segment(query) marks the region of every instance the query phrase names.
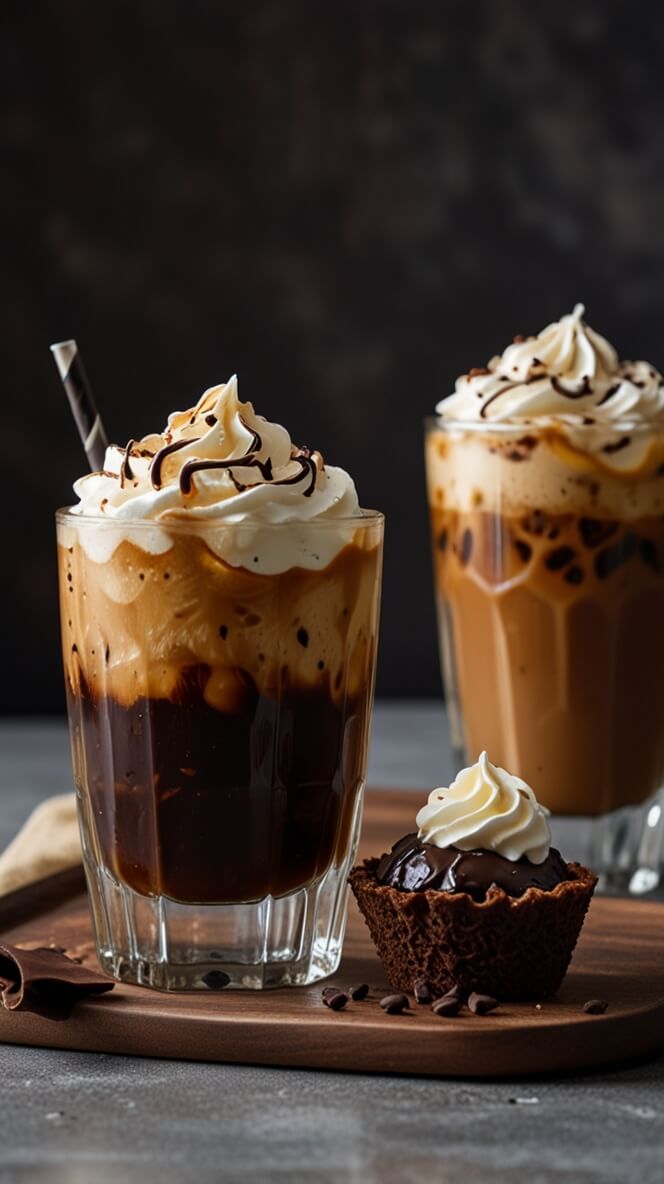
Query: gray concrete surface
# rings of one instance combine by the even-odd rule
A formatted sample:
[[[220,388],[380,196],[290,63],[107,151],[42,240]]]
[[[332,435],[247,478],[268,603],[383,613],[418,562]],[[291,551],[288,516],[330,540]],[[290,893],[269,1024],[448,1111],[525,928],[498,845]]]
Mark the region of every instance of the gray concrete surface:
[[[497,1082],[447,1081],[173,1062],[0,1046],[0,1184],[84,1184],[172,1182],[266,1181],[368,1184],[486,1184],[527,1180],[529,1184],[630,1184],[660,1184],[664,1178],[664,1056],[612,1071],[563,1079]],[[69,755],[64,723],[6,721],[0,725],[0,846],[5,844],[38,799],[70,788]],[[377,784],[425,789],[451,772],[440,705],[387,703],[377,706],[370,779]]]

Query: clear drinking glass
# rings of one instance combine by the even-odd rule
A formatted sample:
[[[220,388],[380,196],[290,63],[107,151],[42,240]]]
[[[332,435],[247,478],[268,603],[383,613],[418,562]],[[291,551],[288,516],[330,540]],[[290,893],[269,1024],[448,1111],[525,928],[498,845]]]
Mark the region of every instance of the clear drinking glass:
[[[83,852],[100,966],[114,977],[167,990],[305,984],[334,973],[340,958],[346,916],[347,882],[359,835],[374,684],[382,558],[383,515],[368,511],[355,518],[260,526],[116,521],[59,511],[57,518],[62,638],[74,770]],[[278,554],[280,531],[320,563],[266,575],[229,564],[235,543],[246,553],[249,540]]]
[[[426,424],[426,461],[441,657],[453,748],[458,763],[471,762],[485,748],[493,760],[532,784],[540,801],[556,815],[591,817],[591,858],[605,887],[642,892],[655,888],[660,878],[664,845],[664,627],[664,438],[651,427],[630,428],[629,466],[617,467],[626,425],[618,425],[607,450],[598,453],[592,429],[579,424],[570,438],[538,426],[432,419]]]

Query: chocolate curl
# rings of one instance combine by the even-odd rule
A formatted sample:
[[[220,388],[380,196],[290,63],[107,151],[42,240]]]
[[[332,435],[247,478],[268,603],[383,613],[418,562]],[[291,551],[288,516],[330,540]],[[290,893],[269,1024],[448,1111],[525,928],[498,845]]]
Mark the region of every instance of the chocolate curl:
[[[29,950],[7,945],[0,945],[0,987],[2,1004],[8,1010],[28,1011],[52,1020],[66,1020],[78,1002],[87,996],[101,994],[112,990],[115,983],[97,971],[89,969],[69,958],[58,949],[42,948]]]
[[[97,472],[103,469],[105,452],[108,444],[108,439],[97,408],[75,339],[50,345],[70,406],[91,470]]]

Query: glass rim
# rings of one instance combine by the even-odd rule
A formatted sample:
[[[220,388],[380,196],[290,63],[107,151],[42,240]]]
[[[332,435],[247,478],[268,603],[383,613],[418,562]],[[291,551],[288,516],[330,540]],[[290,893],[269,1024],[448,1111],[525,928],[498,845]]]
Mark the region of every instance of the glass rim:
[[[72,505],[58,508],[55,513],[56,523],[70,525],[94,524],[103,528],[135,530],[145,529],[188,532],[226,529],[231,530],[254,528],[271,531],[300,529],[307,530],[332,530],[351,526],[357,529],[367,528],[371,525],[384,525],[385,515],[380,511],[362,508],[357,514],[333,517],[316,517],[301,520],[293,519],[277,522],[272,522],[247,518],[234,521],[227,517],[184,517],[146,518],[110,517],[103,514],[80,514]]]
[[[551,430],[559,425],[564,429],[571,429],[579,434],[590,433],[599,429],[609,432],[664,434],[664,424],[653,421],[637,421],[626,419],[603,421],[595,420],[591,423],[578,423],[552,416],[547,418],[524,420],[513,419],[495,420],[466,420],[432,414],[424,417],[423,423],[426,431],[440,430],[447,431],[461,430],[470,432],[512,435],[516,432],[523,434],[536,434]]]

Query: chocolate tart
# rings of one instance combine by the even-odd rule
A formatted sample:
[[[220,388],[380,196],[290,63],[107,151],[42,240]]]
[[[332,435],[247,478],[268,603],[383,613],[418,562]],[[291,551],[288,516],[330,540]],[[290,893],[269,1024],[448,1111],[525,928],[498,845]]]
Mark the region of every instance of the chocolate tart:
[[[414,980],[424,977],[433,993],[442,995],[457,984],[464,993],[477,992],[505,1000],[536,1000],[555,994],[566,974],[597,880],[593,872],[577,863],[564,864],[564,878],[551,889],[530,886],[515,897],[493,882],[480,900],[464,890],[450,891],[433,888],[411,891],[378,881],[377,870],[388,857],[370,859],[350,873],[350,885],[367,924],[390,986],[396,992],[412,992]]]

